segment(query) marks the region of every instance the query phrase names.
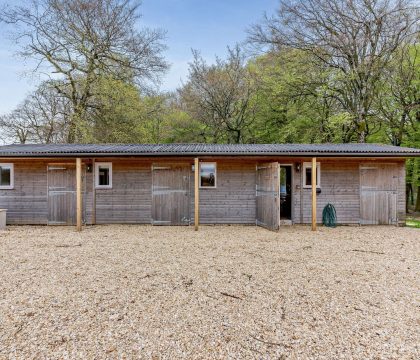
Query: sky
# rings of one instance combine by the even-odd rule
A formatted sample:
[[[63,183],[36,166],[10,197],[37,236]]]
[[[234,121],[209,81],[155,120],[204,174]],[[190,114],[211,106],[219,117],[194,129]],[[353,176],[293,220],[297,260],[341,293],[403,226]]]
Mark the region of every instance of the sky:
[[[264,12],[273,13],[278,5],[278,0],[143,0],[140,10],[142,14],[141,25],[166,31],[166,44],[168,48],[164,54],[171,67],[167,74],[162,78],[161,90],[175,90],[187,78],[188,70],[188,64],[192,58],[191,49],[200,50],[203,57],[209,62],[214,61],[214,55],[225,56],[227,47],[246,40],[246,28],[262,19]],[[34,64],[30,61],[25,64],[23,60],[15,55],[17,48],[9,39],[8,33],[11,29],[0,23],[0,115],[13,110],[36,85],[40,79],[28,76]],[[0,0],[0,6],[14,1]]]

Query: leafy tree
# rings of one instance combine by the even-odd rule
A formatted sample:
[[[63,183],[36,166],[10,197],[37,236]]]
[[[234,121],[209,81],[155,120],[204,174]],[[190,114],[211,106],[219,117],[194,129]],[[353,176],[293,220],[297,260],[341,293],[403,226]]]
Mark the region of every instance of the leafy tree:
[[[417,44],[400,47],[389,64],[384,70],[384,75],[381,86],[381,92],[375,101],[378,114],[385,129],[385,133],[388,141],[395,145],[400,146],[405,140],[410,133],[415,132],[418,120],[418,115],[420,111],[420,45]]]
[[[331,77],[331,70],[325,67],[314,66],[309,55],[302,51],[293,49],[283,49],[283,51],[266,53],[248,66],[253,68],[260,80],[260,85],[256,99],[259,103],[259,109],[254,129],[257,142],[333,142],[336,136],[341,133],[340,129],[334,132],[337,122],[331,122],[331,118],[335,115],[337,108],[335,99],[330,94],[326,85]]]
[[[372,133],[372,123],[375,119],[372,112],[374,102],[377,96],[382,72],[391,60],[393,55],[402,43],[409,40],[418,30],[420,20],[418,7],[410,0],[281,0],[279,9],[276,15],[270,18],[266,17],[264,23],[254,26],[250,31],[249,42],[259,45],[267,45],[274,49],[295,48],[311,54],[318,67],[325,65],[337,71],[334,76],[334,81],[328,82],[328,90],[336,99],[344,111],[351,115],[351,129],[357,136],[359,142],[365,142],[368,135]]]

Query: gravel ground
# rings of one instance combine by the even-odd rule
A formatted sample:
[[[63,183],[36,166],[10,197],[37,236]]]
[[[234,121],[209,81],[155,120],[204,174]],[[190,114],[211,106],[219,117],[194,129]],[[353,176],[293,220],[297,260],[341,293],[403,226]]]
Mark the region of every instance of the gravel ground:
[[[67,227],[11,227],[0,233],[0,358],[25,359],[127,359],[223,358],[296,359],[310,358],[341,359],[418,359],[420,338],[420,231],[416,229],[388,227],[341,227],[334,229],[321,228],[316,234],[304,226],[284,227],[278,234],[260,228],[240,226],[205,226],[195,233],[192,227],[111,226],[87,227],[81,234]]]

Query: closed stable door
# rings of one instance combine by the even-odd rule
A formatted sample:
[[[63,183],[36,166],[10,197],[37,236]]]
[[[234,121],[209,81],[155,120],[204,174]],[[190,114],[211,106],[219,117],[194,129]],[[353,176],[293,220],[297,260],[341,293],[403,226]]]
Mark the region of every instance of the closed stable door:
[[[364,164],[360,166],[360,210],[361,224],[397,224],[397,192],[399,179],[397,166],[393,164]]]
[[[257,217],[256,221],[257,225],[264,227],[270,230],[278,230],[280,225],[280,206],[279,202],[280,194],[280,183],[279,178],[280,168],[277,162],[269,163],[258,165],[256,169],[256,196],[257,210],[256,208]]]
[[[76,171],[75,166],[70,165],[48,165],[48,224],[53,225],[74,225],[76,222]]]
[[[187,164],[158,164],[152,166],[152,223],[155,225],[189,225],[190,221],[190,185],[191,165]]]

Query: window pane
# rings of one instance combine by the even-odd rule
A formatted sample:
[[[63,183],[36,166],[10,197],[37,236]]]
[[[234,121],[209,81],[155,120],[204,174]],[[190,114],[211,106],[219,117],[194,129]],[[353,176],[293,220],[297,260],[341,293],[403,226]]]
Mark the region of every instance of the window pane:
[[[214,187],[215,185],[215,180],[216,168],[215,164],[203,163],[201,163],[200,168],[200,183],[201,187]]]
[[[109,175],[110,171],[109,167],[105,167],[99,166],[99,172],[98,170],[99,175],[98,184],[100,186],[106,186],[110,185],[109,179]]]
[[[305,174],[306,180],[305,185],[309,185],[308,186],[312,185],[312,169],[307,167],[306,169],[305,167],[305,172],[306,176]]]
[[[11,172],[10,168],[6,167],[0,167],[0,185],[3,186],[10,186],[11,184]]]
[[[312,184],[312,167],[310,166],[305,168],[305,185],[307,186],[311,186]],[[316,183],[318,187],[318,176],[319,166],[317,166],[316,169]]]

